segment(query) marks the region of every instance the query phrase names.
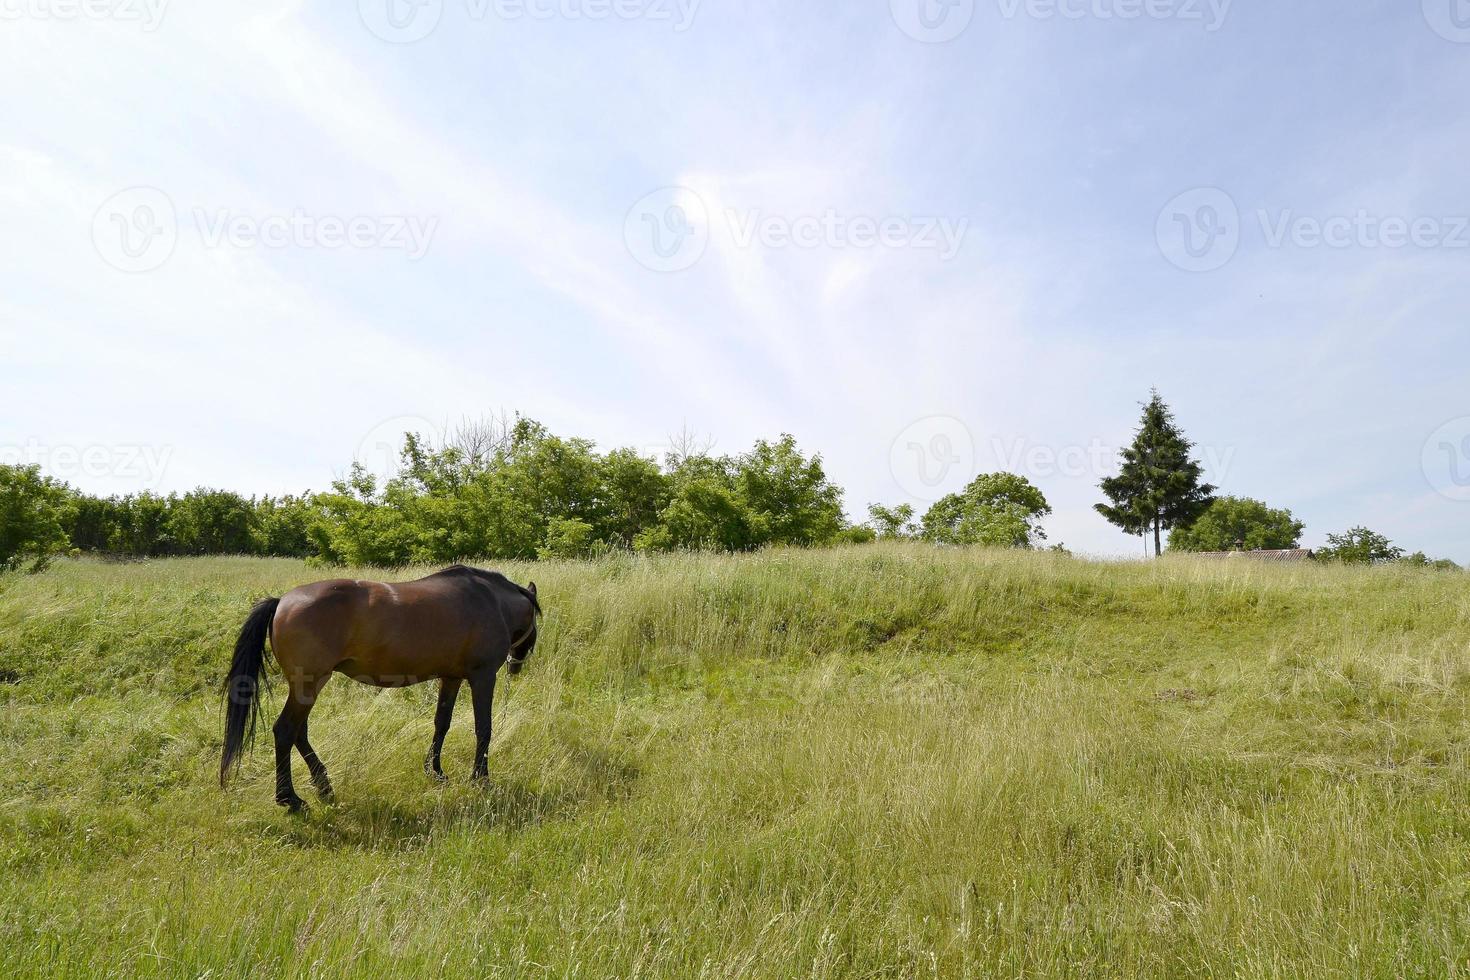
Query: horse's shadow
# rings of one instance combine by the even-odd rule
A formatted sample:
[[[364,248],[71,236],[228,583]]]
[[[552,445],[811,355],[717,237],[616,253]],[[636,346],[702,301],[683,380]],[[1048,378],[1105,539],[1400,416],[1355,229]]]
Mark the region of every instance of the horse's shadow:
[[[306,815],[277,814],[263,830],[284,845],[308,849],[363,849],[405,851],[427,848],[435,839],[454,834],[478,831],[518,832],[544,824],[573,819],[591,808],[628,797],[641,772],[636,767],[605,754],[580,752],[573,778],[547,783],[492,772],[488,781],[435,783],[418,773],[404,777],[423,780],[421,794],[385,796],[366,786],[349,787],[331,804],[314,803]]]

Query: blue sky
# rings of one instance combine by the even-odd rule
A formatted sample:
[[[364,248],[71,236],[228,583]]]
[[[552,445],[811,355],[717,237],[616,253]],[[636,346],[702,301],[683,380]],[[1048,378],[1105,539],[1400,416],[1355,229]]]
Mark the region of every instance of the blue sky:
[[[1470,562],[1470,203],[1464,175],[1470,152],[1470,3],[1460,0],[1265,3],[1258,0],[870,0],[805,4],[677,0],[369,0],[356,4],[173,4],[160,0],[0,0],[0,75],[9,93],[0,130],[0,346],[6,361],[0,458],[35,460],[76,485],[107,492],[218,486],[262,493],[319,489],[405,425],[430,430],[469,415],[519,410],[560,431],[658,454],[676,429],[707,433],[726,451],[787,431],[822,456],[856,516],[872,501],[924,503],[985,470],[1012,469],[1031,477],[1052,499],[1051,539],[1095,555],[1142,551],[1091,512],[1097,486],[1153,385],[1166,396],[1221,489],[1292,508],[1308,525],[1307,542],[1364,523],[1413,548]]]

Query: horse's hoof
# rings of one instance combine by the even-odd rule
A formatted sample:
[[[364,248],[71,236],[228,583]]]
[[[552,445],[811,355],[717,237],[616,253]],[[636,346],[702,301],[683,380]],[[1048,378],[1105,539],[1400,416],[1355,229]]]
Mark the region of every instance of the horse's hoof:
[[[303,814],[310,811],[306,801],[297,796],[286,798],[277,798],[276,804],[285,808],[292,814]]]

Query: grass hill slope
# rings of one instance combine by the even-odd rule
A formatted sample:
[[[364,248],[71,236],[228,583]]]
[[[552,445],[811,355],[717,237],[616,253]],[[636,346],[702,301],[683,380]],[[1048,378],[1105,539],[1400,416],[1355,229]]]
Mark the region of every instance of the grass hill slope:
[[[336,678],[312,717],[312,740],[332,774],[340,800],[296,819],[274,807],[268,736],[228,792],[215,785],[221,722],[217,692],[235,633],[253,600],[325,576],[295,561],[213,558],[121,565],[66,561],[41,576],[0,576],[0,975],[709,976],[1445,976],[1470,971],[1470,578],[1425,572],[1264,566],[1241,562],[1089,563],[1048,555],[890,546],[730,557],[697,556],[502,567],[517,580],[536,579],[548,616],[527,672],[499,686],[489,786],[467,783],[473,734],[465,695],[444,753],[450,784],[434,786],[420,768],[432,728],[433,686],[383,693]]]

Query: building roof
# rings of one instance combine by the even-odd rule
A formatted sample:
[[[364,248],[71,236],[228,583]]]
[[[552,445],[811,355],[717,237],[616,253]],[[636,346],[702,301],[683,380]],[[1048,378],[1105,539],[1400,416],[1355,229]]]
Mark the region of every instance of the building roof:
[[[1311,560],[1315,553],[1310,549],[1290,549],[1288,550],[1262,550],[1219,552],[1205,552],[1199,553],[1199,557],[1210,558],[1247,558],[1257,560],[1275,562],[1298,562]]]

